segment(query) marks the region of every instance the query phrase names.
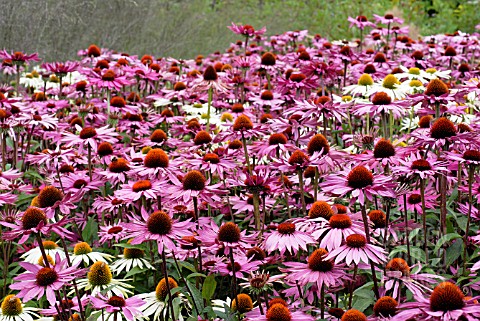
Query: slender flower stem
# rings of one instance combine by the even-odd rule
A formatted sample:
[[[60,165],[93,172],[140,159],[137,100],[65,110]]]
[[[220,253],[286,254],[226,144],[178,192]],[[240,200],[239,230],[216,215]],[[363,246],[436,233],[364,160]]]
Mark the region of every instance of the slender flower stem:
[[[426,222],[426,216],[425,199],[425,195],[424,197],[425,191],[424,180],[420,178],[420,189],[422,208],[422,221],[423,225],[422,225],[424,236],[424,248],[426,260],[425,263],[428,263],[428,244],[427,235],[428,237]]]
[[[253,199],[254,215],[255,226],[257,231],[260,231],[262,226],[260,216],[260,202],[259,193],[258,191],[254,191],[252,195]]]
[[[247,168],[248,171],[250,175],[252,174],[252,170],[250,164],[250,160],[249,158],[247,146],[243,131],[241,132],[242,138],[242,143],[244,151],[245,156],[245,160]]]
[[[352,280],[350,283],[350,292],[348,304],[349,309],[351,309],[352,305],[353,296],[355,281],[357,274],[358,270],[358,266],[355,262],[354,265],[354,271]],[[323,316],[322,317],[323,319]]]
[[[362,217],[364,223],[364,227],[366,239],[368,244],[371,244],[369,228],[368,223],[368,216],[367,218],[366,208],[364,204],[361,204],[360,207],[361,207]],[[375,267],[373,261],[370,261],[370,264],[372,276],[374,287],[374,293],[377,300],[380,298],[378,285],[378,281],[376,276]]]
[[[303,172],[303,170],[302,169],[298,169],[297,171],[299,182],[300,192],[302,208],[303,215],[306,216],[306,204],[304,192]]]
[[[166,283],[166,285],[168,296],[168,303],[171,311],[172,319],[172,320],[176,321],[175,317],[173,305],[173,300],[170,287],[166,259],[165,250],[163,247],[162,252],[162,263],[164,275]]]
[[[232,289],[236,307],[237,307],[237,312],[239,307],[237,293],[237,284],[236,273],[233,254],[233,250],[231,249],[230,248],[229,254],[231,267],[232,269]]]
[[[321,296],[320,301],[321,299],[321,318],[324,319],[325,315],[325,283],[322,283],[321,290]]]
[[[404,209],[404,216],[403,214],[404,220],[406,236],[407,254],[407,262],[410,267],[411,265],[411,257],[410,246],[409,233],[408,220],[407,201],[407,195],[405,194],[403,195]]]
[[[467,275],[466,271],[467,255],[467,250],[469,242],[469,234],[471,219],[472,205],[473,199],[472,192],[472,188],[474,176],[475,168],[473,164],[471,164],[470,166],[469,164],[468,183],[468,197],[469,203],[468,210],[467,223],[464,238],[463,260],[463,271],[464,275]]]
[[[92,180],[92,152],[90,144],[88,144],[88,169],[90,181]]]
[[[207,112],[207,118],[206,131],[209,132],[210,130],[210,124],[211,106],[213,98],[213,87],[209,87],[208,91],[208,95]]]

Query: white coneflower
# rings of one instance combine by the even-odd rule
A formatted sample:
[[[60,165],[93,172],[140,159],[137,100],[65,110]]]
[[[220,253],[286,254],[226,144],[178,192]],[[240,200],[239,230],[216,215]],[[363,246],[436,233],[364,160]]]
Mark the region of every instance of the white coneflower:
[[[80,262],[80,261],[84,262],[87,266],[98,261],[106,263],[115,257],[111,255],[99,252],[94,252],[87,242],[78,242],[74,247],[74,252],[71,256],[72,263]]]
[[[128,279],[117,280],[112,278],[111,269],[107,263],[98,261],[91,266],[86,279],[80,279],[77,283],[78,287],[86,291],[90,290],[92,296],[102,293],[109,296],[114,295],[122,296],[127,297],[128,295],[133,293],[130,289],[135,287],[125,282],[126,281],[131,281]]]
[[[11,295],[7,295],[3,300],[1,304],[0,315],[0,321],[33,321],[34,319],[38,319],[39,315],[35,312],[39,310],[39,309],[31,307],[25,307],[21,300],[13,294]]]
[[[119,259],[114,262],[111,267],[112,271],[117,275],[118,275],[124,271],[129,271],[133,268],[146,269],[153,269],[153,266],[144,258],[145,254],[143,250],[138,248],[132,248],[124,248],[123,255],[119,255]]]

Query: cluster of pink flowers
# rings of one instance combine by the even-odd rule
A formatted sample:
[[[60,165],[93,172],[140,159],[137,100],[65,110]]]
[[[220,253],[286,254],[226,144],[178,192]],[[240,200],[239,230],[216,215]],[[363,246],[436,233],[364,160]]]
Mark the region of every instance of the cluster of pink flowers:
[[[139,57],[93,46],[79,52],[80,60],[35,65],[37,54],[0,52],[2,81],[0,88],[0,249],[3,268],[0,321],[62,320],[245,320],[250,321],[479,320],[479,229],[480,101],[480,34],[453,33],[411,39],[402,20],[389,14],[375,17],[375,24],[362,15],[348,21],[360,31],[359,41],[331,41],[303,30],[265,37],[266,28],[232,24],[228,28],[242,38],[223,52],[186,60],[146,55]]]

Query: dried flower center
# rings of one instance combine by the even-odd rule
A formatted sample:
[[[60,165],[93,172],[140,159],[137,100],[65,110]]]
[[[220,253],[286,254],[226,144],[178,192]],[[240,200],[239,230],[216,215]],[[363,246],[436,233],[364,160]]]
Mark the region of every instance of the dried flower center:
[[[234,223],[232,222],[227,222],[220,227],[218,234],[218,240],[222,242],[233,243],[235,243],[239,241],[241,236],[239,227]]]
[[[92,252],[92,248],[90,247],[88,243],[84,242],[79,242],[81,243],[77,243],[74,247],[74,254],[77,255],[82,255],[87,254]]]
[[[51,268],[47,267],[44,267],[37,272],[36,279],[36,283],[40,286],[48,286],[52,284],[56,281],[58,280],[58,275],[56,271]]]
[[[110,283],[112,279],[112,274],[109,266],[105,262],[97,261],[90,268],[90,270],[87,275],[90,284],[94,286],[99,286],[106,285],[110,284]]]
[[[164,279],[160,280],[156,288],[156,298],[160,301],[164,301],[166,298],[168,294],[167,282],[165,278],[162,278]],[[174,278],[168,277],[168,283],[170,290],[171,290],[178,287],[178,286],[177,282],[173,279]]]
[[[378,141],[374,148],[374,149],[373,153],[375,158],[381,158],[379,159],[388,158],[394,156],[395,156],[395,149],[393,145],[392,145],[390,141],[382,138],[382,139]]]
[[[276,303],[276,304],[271,305],[266,314],[266,317],[268,321],[291,321],[292,317],[292,316],[288,308],[284,305],[280,303]]]
[[[121,297],[117,296],[113,296],[108,299],[107,304],[112,306],[115,307],[123,307],[126,305],[126,301]]]
[[[204,189],[206,184],[206,180],[204,175],[200,172],[196,170],[191,170],[193,171],[190,171],[184,176],[183,181],[183,189],[185,190],[189,190],[200,191]]]
[[[118,159],[111,160],[113,161],[109,164],[109,171],[115,173],[121,173],[130,170],[129,162],[126,160],[122,158],[118,158]]]
[[[398,304],[396,300],[389,296],[383,296],[376,302],[373,308],[374,313],[376,316],[389,317],[394,316],[396,313]]]
[[[457,54],[456,50],[451,46],[448,46],[445,50],[444,55],[450,57],[456,56]]]
[[[94,137],[97,135],[95,128],[91,127],[85,127],[80,131],[79,136],[82,139],[86,139]]]
[[[465,297],[463,293],[458,286],[452,283],[448,282],[443,282],[436,286],[432,293],[430,297],[430,308],[434,311],[444,311],[444,312],[462,309],[464,307],[465,303],[464,299]]]
[[[13,295],[7,295],[4,299],[1,305],[2,314],[8,318],[9,316],[13,317],[19,315],[23,312],[22,302],[19,298],[12,294]]]
[[[39,207],[45,208],[46,207],[50,207],[54,205],[57,201],[61,201],[63,198],[63,193],[57,188],[53,186],[47,186],[41,190],[38,196],[38,201]]]
[[[308,266],[312,271],[323,272],[328,272],[333,270],[334,264],[332,261],[328,260],[324,260],[324,259],[328,254],[328,253],[325,249],[321,248],[320,248],[316,250],[309,256],[308,261]]]
[[[355,248],[363,248],[366,244],[366,237],[360,234],[350,234],[346,239],[346,243],[348,247]]]
[[[410,273],[410,269],[407,263],[404,259],[400,258],[394,258],[387,263],[386,268],[387,271],[397,271],[402,272],[403,277],[404,276],[408,276]]]
[[[374,105],[387,105],[391,103],[391,98],[387,93],[383,92],[378,92],[374,94],[371,100]]]
[[[247,294],[242,293],[237,295],[237,299],[233,299],[231,305],[233,311],[237,311],[242,314],[251,311],[253,308],[253,303],[251,297]],[[238,300],[238,308],[237,306],[237,302]]]
[[[148,231],[153,234],[162,235],[166,235],[170,233],[172,229],[173,223],[173,222],[170,216],[166,213],[162,211],[155,211],[155,212],[151,214],[146,223]]]
[[[46,226],[47,222],[47,218],[43,210],[40,209],[36,207],[29,207],[24,213],[22,217],[22,227],[24,230],[28,230],[34,228],[36,228],[42,221]]]
[[[341,321],[367,321],[367,317],[361,312],[357,310],[353,309],[346,311],[343,315],[341,319]]]
[[[157,148],[153,149],[151,149],[147,154],[144,159],[144,165],[149,168],[164,168],[168,167],[169,163],[169,159],[167,154],[161,149]]]
[[[351,170],[347,177],[347,182],[349,187],[356,189],[359,189],[364,188],[373,184],[373,176],[372,172],[363,166],[357,166]]]
[[[374,227],[377,228],[382,228],[386,227],[386,214],[381,210],[371,210],[368,215],[370,220],[374,223]]]
[[[307,150],[308,154],[313,155],[314,152],[319,152],[321,151],[323,156],[324,155],[326,154],[330,151],[330,147],[328,142],[326,138],[321,134],[315,134],[310,140],[307,146]]]
[[[314,203],[313,203],[308,213],[308,217],[311,219],[315,219],[321,217],[328,220],[334,215],[334,212],[332,208],[327,202],[323,201],[318,201]]]
[[[425,160],[421,159],[420,159],[412,162],[411,167],[412,170],[424,171],[431,170],[432,168],[429,162]]]
[[[277,227],[277,229],[280,234],[289,235],[294,233],[295,231],[295,223],[285,222],[280,224]]]
[[[442,139],[454,136],[456,135],[456,130],[455,125],[451,121],[444,117],[441,117],[433,124],[430,130],[430,134],[432,138],[438,139]]]

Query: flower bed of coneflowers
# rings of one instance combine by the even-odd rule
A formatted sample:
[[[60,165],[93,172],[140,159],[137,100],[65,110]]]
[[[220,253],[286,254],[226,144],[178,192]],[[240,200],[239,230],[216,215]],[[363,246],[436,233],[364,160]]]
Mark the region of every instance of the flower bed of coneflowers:
[[[78,61],[42,63],[37,55],[1,50],[0,125],[0,226],[1,298],[0,321],[232,320],[275,321],[345,320],[480,320],[479,195],[480,189],[480,82],[479,78],[480,35],[459,32],[410,39],[401,19],[388,14],[369,20],[362,16],[348,19],[361,38],[353,42],[328,40],[303,30],[266,37],[264,29],[232,24],[229,28],[240,38],[225,51],[188,60],[146,55],[139,57],[92,46],[79,52]]]

